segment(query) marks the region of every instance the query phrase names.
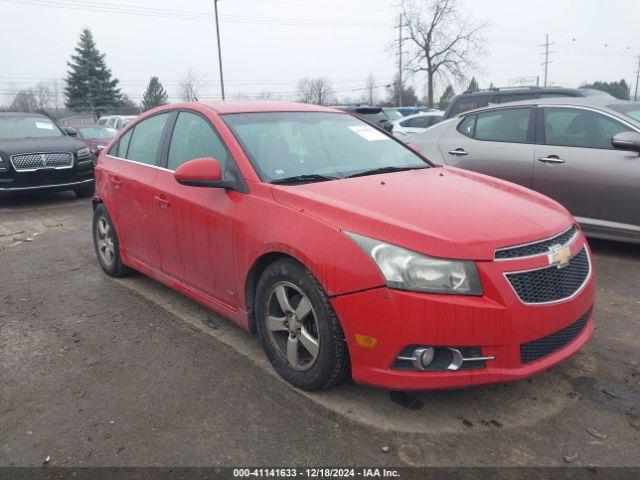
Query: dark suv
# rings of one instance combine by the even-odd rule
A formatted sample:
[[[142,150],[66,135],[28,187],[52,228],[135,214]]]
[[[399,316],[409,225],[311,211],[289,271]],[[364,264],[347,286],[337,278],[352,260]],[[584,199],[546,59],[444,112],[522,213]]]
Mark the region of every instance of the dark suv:
[[[613,100],[616,98],[605,92],[592,89],[582,88],[576,89],[572,88],[550,87],[511,87],[507,88],[496,88],[484,90],[479,90],[467,91],[454,97],[445,112],[443,119],[450,118],[463,112],[486,106],[490,104],[498,104],[524,100],[543,98],[574,97],[594,97],[607,98]]]
[[[402,116],[399,112],[392,108],[375,107],[367,106],[338,106],[333,108],[335,108],[352,113],[366,121],[383,129],[391,133],[393,129],[392,121],[402,118]]]
[[[89,148],[82,142],[69,136],[67,132],[62,130],[51,120],[43,115],[27,113],[0,112],[0,193],[39,190],[73,190],[78,197],[91,197],[94,190],[94,157]]]

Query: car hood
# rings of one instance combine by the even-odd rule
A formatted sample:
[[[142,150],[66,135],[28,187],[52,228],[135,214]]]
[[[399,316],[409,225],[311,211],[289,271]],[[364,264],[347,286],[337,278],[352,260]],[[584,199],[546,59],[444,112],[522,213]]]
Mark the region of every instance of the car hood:
[[[571,215],[555,201],[523,187],[476,173],[451,167],[439,167],[292,186],[273,186],[272,190],[275,201],[332,224],[340,229],[378,239],[435,257],[477,260],[490,260],[494,258],[495,249],[534,241],[555,235],[568,228],[573,222]]]
[[[84,143],[76,139],[66,136],[61,137],[13,139],[0,140],[0,152],[8,156],[25,153],[67,152],[74,152],[79,149],[85,147]]]

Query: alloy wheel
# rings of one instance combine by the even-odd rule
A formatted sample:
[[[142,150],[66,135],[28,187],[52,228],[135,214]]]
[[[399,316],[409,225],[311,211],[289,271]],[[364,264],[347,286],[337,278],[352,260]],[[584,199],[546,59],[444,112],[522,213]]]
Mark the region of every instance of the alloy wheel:
[[[270,340],[283,358],[285,358],[291,368],[298,371],[305,371],[311,368],[318,358],[320,346],[319,330],[315,312],[307,296],[296,286],[289,282],[279,282],[271,290],[267,298],[267,309],[266,326]]]
[[[106,218],[103,216],[98,219],[97,225],[96,240],[99,254],[104,264],[110,266],[113,262],[115,258],[115,250],[112,227]]]

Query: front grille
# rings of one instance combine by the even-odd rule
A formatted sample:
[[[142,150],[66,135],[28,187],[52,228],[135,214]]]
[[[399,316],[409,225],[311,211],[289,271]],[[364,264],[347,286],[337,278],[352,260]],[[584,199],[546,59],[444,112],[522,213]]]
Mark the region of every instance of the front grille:
[[[530,271],[504,274],[523,303],[535,304],[559,301],[571,297],[583,286],[590,273],[590,264],[586,248],[584,246],[580,252],[571,258],[567,266],[560,268],[553,266]]]
[[[15,155],[11,156],[11,162],[15,170],[19,172],[32,171],[49,168],[60,169],[73,167],[73,155],[70,153],[60,152],[58,153],[35,153]]]
[[[568,344],[577,336],[582,332],[590,316],[591,311],[589,311],[578,320],[572,324],[557,332],[537,340],[521,345],[520,350],[521,363],[526,364],[532,362],[550,354],[560,349]]]
[[[548,253],[550,247],[557,245],[564,245],[570,241],[577,232],[577,228],[573,225],[570,229],[552,238],[533,243],[496,250],[495,255],[495,259],[499,260],[512,259],[537,255]]]

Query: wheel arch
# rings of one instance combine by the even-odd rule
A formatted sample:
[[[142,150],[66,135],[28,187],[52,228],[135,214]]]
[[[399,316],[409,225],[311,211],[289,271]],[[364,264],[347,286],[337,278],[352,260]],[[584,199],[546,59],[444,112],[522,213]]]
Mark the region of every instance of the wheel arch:
[[[290,253],[286,253],[282,251],[273,250],[262,254],[255,260],[249,270],[245,280],[245,301],[247,309],[249,321],[249,328],[252,333],[256,331],[254,311],[255,297],[257,284],[262,274],[268,266],[277,261],[283,259],[290,259],[304,266],[307,270],[312,271],[305,263],[295,256]]]

